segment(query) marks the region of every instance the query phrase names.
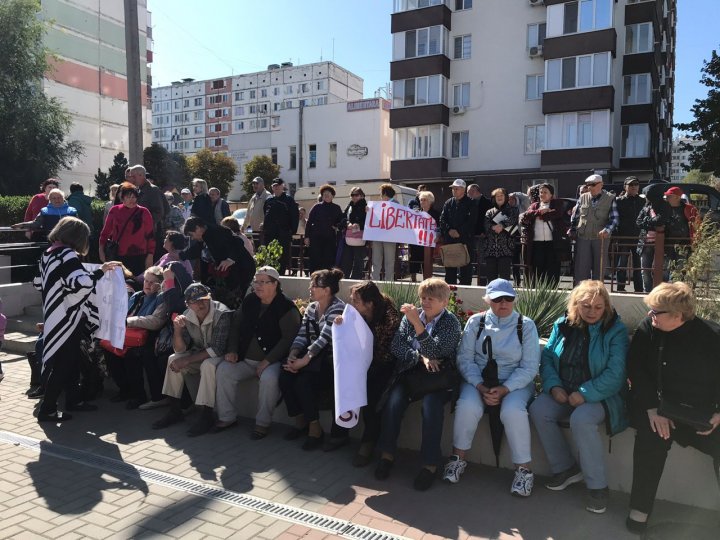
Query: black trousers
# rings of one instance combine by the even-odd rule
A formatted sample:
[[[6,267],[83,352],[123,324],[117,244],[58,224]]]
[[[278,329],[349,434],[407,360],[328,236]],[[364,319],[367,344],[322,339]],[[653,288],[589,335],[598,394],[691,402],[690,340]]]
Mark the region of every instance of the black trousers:
[[[712,457],[714,472],[720,488],[720,430],[717,429],[707,436],[697,434],[693,429],[686,426],[676,425],[676,429],[672,430],[670,440],[665,440],[652,431],[646,412],[642,411],[635,414],[634,423],[637,429],[633,455],[633,479],[630,503],[630,508],[648,514],[652,511],[657,490],[663,471],[668,453],[673,441],[683,446],[690,446]]]
[[[487,272],[487,279],[488,283],[494,279],[501,278],[508,280],[512,280],[512,257],[493,257],[487,256],[485,261]]]
[[[532,271],[531,275],[535,278],[541,278],[558,284],[560,276],[560,262],[555,249],[553,241],[534,241],[532,245]]]
[[[106,351],[105,354],[106,364],[111,377],[119,389],[120,393],[126,396],[130,399],[145,401],[146,397],[144,382],[143,350],[146,347],[135,347],[129,349],[124,357],[118,356]]]
[[[329,237],[327,238],[314,238],[310,240],[309,253],[310,263],[309,261],[310,273],[319,270],[330,269],[334,267],[337,253],[337,243],[335,237]]]
[[[76,328],[54,355],[46,361],[42,377],[45,393],[39,408],[39,413],[52,414],[57,411],[57,402],[61,393],[65,390],[65,407],[73,406],[81,401],[79,385],[80,372],[79,365],[79,355],[80,343],[83,333],[82,324]]]
[[[382,363],[372,364],[369,369],[367,375],[367,396],[368,404],[362,410],[364,425],[364,431],[361,440],[362,443],[377,443],[380,437],[382,424],[382,412],[377,411],[377,405],[384,391],[390,382],[394,369],[392,363]]]

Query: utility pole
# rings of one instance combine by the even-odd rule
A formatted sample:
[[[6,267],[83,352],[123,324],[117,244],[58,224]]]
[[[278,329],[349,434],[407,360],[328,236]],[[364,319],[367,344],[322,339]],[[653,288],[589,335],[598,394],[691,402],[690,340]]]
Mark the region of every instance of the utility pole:
[[[303,155],[303,117],[304,109],[303,104],[304,102],[301,98],[299,101],[299,135],[298,158],[298,188],[303,187],[303,168],[304,164]]]
[[[137,0],[124,0],[125,38],[128,105],[128,127],[129,161],[130,165],[143,163],[143,123],[141,89],[138,17]]]

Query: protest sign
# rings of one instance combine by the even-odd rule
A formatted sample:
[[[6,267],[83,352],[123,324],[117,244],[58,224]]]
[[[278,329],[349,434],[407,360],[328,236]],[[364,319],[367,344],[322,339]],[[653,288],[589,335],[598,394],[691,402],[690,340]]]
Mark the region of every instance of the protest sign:
[[[412,209],[390,201],[369,201],[366,216],[363,239],[369,241],[376,240],[381,241],[411,244],[429,247],[434,247],[436,243],[437,225],[434,219],[428,213]]]

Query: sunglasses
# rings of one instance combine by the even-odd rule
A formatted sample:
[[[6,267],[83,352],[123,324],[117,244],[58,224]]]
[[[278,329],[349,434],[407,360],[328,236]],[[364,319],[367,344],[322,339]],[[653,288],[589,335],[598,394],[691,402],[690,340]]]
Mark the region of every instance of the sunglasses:
[[[502,296],[495,298],[491,299],[491,303],[497,304],[503,302],[511,303],[514,302],[515,297],[511,296]]]
[[[669,312],[665,311],[662,311],[652,309],[648,312],[651,317],[656,317],[659,315],[665,314]]]

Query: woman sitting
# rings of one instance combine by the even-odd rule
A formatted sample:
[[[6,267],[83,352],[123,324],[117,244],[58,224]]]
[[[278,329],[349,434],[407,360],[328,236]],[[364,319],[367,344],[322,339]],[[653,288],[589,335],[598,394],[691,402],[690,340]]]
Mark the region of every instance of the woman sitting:
[[[403,383],[403,374],[415,369],[424,369],[430,372],[439,372],[445,363],[454,364],[456,351],[461,333],[460,323],[454,315],[446,310],[451,292],[446,282],[439,278],[429,278],[419,284],[418,291],[422,306],[420,310],[414,304],[403,304],[400,310],[404,315],[393,341],[391,351],[396,361],[396,371],[400,376],[398,382],[389,389],[388,398],[383,410],[380,442],[381,458],[375,472],[375,477],[380,480],[388,479],[393,464],[403,415],[409,404],[408,390]],[[445,389],[422,396],[422,437],[421,453],[423,465],[414,482],[415,489],[422,491],[429,489],[434,481],[438,464],[442,456],[440,446],[444,416],[444,405],[452,394]]]
[[[280,397],[280,391],[278,383],[282,361],[286,359],[302,317],[293,301],[283,294],[277,269],[265,265],[256,271],[253,283],[253,291],[246,296],[240,308],[236,311],[231,330],[224,362],[218,366],[216,373],[216,411],[218,418],[214,431],[224,430],[236,423],[236,402],[238,382],[255,377],[259,380],[258,408],[251,438],[257,440],[264,438],[268,432],[274,410]]]
[[[312,301],[308,306],[303,316],[299,331],[292,344],[289,355],[280,375],[279,382],[289,416],[295,419],[297,428],[286,435],[287,440],[297,439],[306,432],[307,436],[302,446],[303,450],[314,450],[323,444],[323,432],[319,420],[322,393],[332,387],[333,373],[332,325],[335,318],[343,312],[345,303],[336,296],[343,273],[338,269],[313,271],[310,278],[310,297]],[[347,442],[347,430],[333,423],[328,449],[334,449]]]
[[[51,231],[58,223],[62,218],[68,216],[73,217],[77,217],[77,210],[66,202],[64,193],[59,188],[49,189],[48,198],[49,203],[46,206],[42,207],[33,220],[12,225],[12,229],[26,229],[42,233],[41,239]]]
[[[548,489],[559,491],[584,479],[588,489],[586,510],[595,513],[605,513],[609,494],[603,445],[598,426],[604,422],[608,435],[612,436],[623,431],[628,426],[625,409],[627,330],[612,306],[607,290],[601,281],[584,280],[572,291],[569,297],[566,315],[555,322],[550,338],[541,355],[540,373],[544,392],[530,405],[530,415],[538,433],[554,476],[546,485]],[[572,436],[579,454],[579,467],[557,421],[568,419]]]
[[[371,462],[373,452],[381,431],[381,415],[377,408],[380,398],[391,382],[395,363],[390,348],[394,337],[400,325],[400,316],[390,297],[380,291],[373,281],[364,281],[353,286],[350,290],[349,304],[355,308],[368,325],[373,335],[373,358],[367,373],[367,404],[363,409],[364,430],[361,440],[361,445],[353,460],[353,466],[364,467]],[[343,320],[342,316],[337,316],[334,325],[342,324]]]
[[[631,414],[633,426],[637,429],[633,459],[633,479],[630,502],[630,513],[626,523],[630,531],[640,534],[646,529],[648,517],[652,511],[657,490],[668,452],[674,441],[683,446],[691,446],[712,457],[715,476],[720,484],[720,373],[720,364],[717,360],[717,352],[720,348],[720,326],[716,323],[696,316],[696,301],[690,286],[681,282],[660,284],[644,300],[649,309],[648,317],[641,322],[633,337],[628,354],[628,372],[633,396]],[[661,403],[682,404],[701,413],[698,418],[708,423],[706,427],[698,428],[673,418],[660,407]]]
[[[511,279],[513,258],[515,251],[514,231],[518,225],[519,211],[518,207],[509,204],[507,190],[503,188],[496,188],[492,193],[493,207],[485,213],[485,218],[486,241],[484,247],[484,252],[487,271],[487,278],[488,282],[500,277],[507,280]]]
[[[177,261],[182,264],[189,275],[192,276],[193,270],[191,263],[187,260],[181,260],[180,253],[187,246],[187,239],[182,233],[174,230],[167,231],[163,245],[163,249],[167,252],[155,263],[155,266],[165,267],[167,265],[171,262]]]
[[[457,356],[457,366],[463,380],[455,414],[453,455],[445,467],[444,479],[456,484],[466,467],[465,453],[470,449],[475,433],[486,407],[500,406],[500,418],[504,427],[516,469],[510,494],[526,497],[531,495],[534,482],[534,475],[531,470],[531,440],[527,406],[534,394],[533,380],[538,371],[540,351],[537,330],[532,320],[517,313],[513,308],[516,294],[509,280],[497,279],[488,284],[485,302],[491,307],[488,312],[473,315],[467,322]],[[497,380],[488,382],[484,374],[491,354],[497,365]]]

